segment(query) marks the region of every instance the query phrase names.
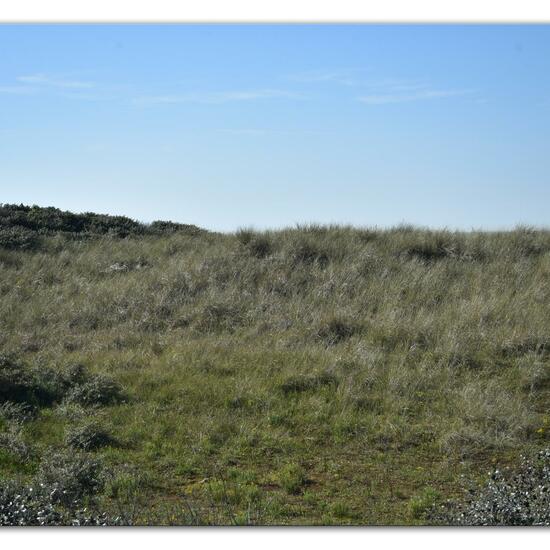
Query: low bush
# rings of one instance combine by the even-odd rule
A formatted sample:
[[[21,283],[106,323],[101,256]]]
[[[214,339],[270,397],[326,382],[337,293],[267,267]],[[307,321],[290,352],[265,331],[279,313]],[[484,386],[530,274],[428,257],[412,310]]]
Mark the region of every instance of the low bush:
[[[400,252],[398,255],[406,259],[416,259],[428,263],[433,262],[447,258],[465,259],[464,244],[462,237],[460,235],[451,233],[446,231],[438,232],[427,231],[419,237],[413,233],[403,233],[399,236],[401,237]]]
[[[550,449],[544,449],[533,458],[522,457],[520,467],[515,472],[496,470],[491,473],[488,480],[481,489],[475,487],[470,489],[468,497],[462,502],[448,502],[433,509],[430,515],[432,521],[443,525],[482,526],[494,526],[501,525],[514,526],[537,525],[550,526]]]
[[[92,512],[79,501],[73,502],[70,508],[62,507],[52,500],[52,492],[50,488],[44,485],[24,485],[13,482],[0,484],[0,526],[99,526],[120,525],[124,524],[119,517],[110,517],[106,512]]]
[[[96,505],[94,496],[103,484],[101,467],[99,462],[79,453],[57,453],[48,453],[43,459],[37,476],[28,483],[23,484],[13,480],[0,482],[0,526],[42,526],[65,525],[81,526],[104,525],[119,525],[123,523],[120,517],[111,517],[107,513],[95,511]]]
[[[71,387],[66,395],[66,401],[70,403],[76,403],[86,406],[103,405],[103,406],[121,402],[123,398],[122,387],[112,379],[102,375],[97,375],[86,380]]]
[[[154,221],[150,226],[124,216],[117,216],[93,213],[89,212],[78,214],[51,207],[28,206],[9,204],[0,204],[0,248],[16,249],[20,250],[32,248],[36,246],[40,234],[52,235],[58,233],[68,234],[107,235],[118,237],[124,237],[149,234],[156,235],[179,233],[194,235],[205,233],[205,231],[193,225],[176,223],[169,221]]]
[[[17,405],[30,408],[44,406],[49,406],[63,399],[84,405],[107,405],[121,401],[123,396],[121,387],[113,380],[102,375],[90,375],[83,366],[77,365],[60,372],[45,367],[33,368],[22,362],[12,355],[0,355],[0,404],[13,411],[13,407]]]
[[[272,240],[267,234],[258,234],[249,230],[242,230],[236,234],[238,239],[251,256],[260,259],[270,256],[274,250],[274,245]]]
[[[56,384],[56,376],[48,369],[31,369],[25,364],[19,361],[14,355],[0,355],[0,403],[10,402],[20,404],[24,404],[32,406],[41,405],[48,405],[52,403],[62,395],[62,388]]]
[[[89,423],[84,425],[70,428],[65,435],[65,443],[71,448],[87,451],[93,451],[106,446],[114,445],[116,442],[112,436],[99,425],[95,423]]]
[[[205,230],[194,225],[177,223],[170,221],[158,221],[158,220],[151,223],[148,227],[148,232],[155,234],[161,234],[182,233],[195,236],[205,233]]]
[[[287,395],[295,393],[299,393],[318,389],[325,386],[338,386],[338,379],[332,374],[327,372],[309,376],[292,376],[283,382],[279,387],[283,394]]]
[[[9,453],[20,461],[24,461],[27,460],[30,454],[30,448],[23,439],[20,427],[17,425],[11,425],[8,430],[0,433],[0,448]]]
[[[273,244],[271,240],[266,236],[258,236],[251,241],[248,246],[249,251],[254,257],[259,258],[264,258],[272,254],[273,250]]]
[[[12,227],[4,228],[0,226],[0,249],[13,250],[30,250],[36,248],[39,242],[39,238],[36,233],[25,228],[16,226]]]
[[[36,417],[36,408],[26,403],[16,403],[9,401],[0,404],[0,419],[22,423]]]
[[[49,492],[46,487],[38,486],[26,486],[18,484],[14,482],[4,482],[0,484],[0,526],[34,526],[61,525],[65,523],[64,520],[63,511],[57,508],[49,497]]]
[[[84,453],[72,451],[54,451],[46,452],[42,459],[37,476],[37,482],[52,489],[52,501],[69,507],[75,502],[87,496],[96,494],[103,486],[104,482],[101,464],[98,460]]]
[[[429,262],[442,259],[447,257],[452,256],[452,252],[442,244],[438,243],[423,243],[408,247],[405,251],[406,256],[419,259],[423,261]]]
[[[330,346],[336,345],[349,338],[355,334],[358,330],[357,325],[353,322],[343,318],[337,317],[333,317],[322,322],[319,327],[316,333],[316,337],[324,343],[325,345]]]
[[[326,267],[330,260],[328,253],[318,244],[312,240],[310,240],[303,238],[305,239],[299,239],[293,243],[290,249],[290,257],[291,261],[294,265],[305,264],[307,265],[316,264],[322,267]]]

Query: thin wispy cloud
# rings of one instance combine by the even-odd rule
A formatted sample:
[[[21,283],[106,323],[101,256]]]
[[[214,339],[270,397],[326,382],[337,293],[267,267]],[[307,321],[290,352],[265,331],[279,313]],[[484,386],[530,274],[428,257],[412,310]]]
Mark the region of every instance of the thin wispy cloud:
[[[25,84],[29,84],[35,86],[42,86],[66,89],[89,89],[94,87],[94,83],[92,82],[68,79],[49,75],[41,73],[37,73],[39,74],[25,75],[17,77],[17,81]]]
[[[358,97],[360,102],[370,105],[380,105],[424,101],[441,99],[462,96],[474,93],[474,90],[466,89],[441,88],[432,86],[428,83],[417,81],[406,81],[394,79],[372,83],[366,87],[372,91]]]
[[[76,80],[58,76],[54,76],[41,73],[31,74],[18,76],[9,84],[0,85],[0,94],[24,95],[49,94],[53,93],[57,94],[70,93],[74,94],[74,98],[79,96],[75,95],[84,92],[88,92],[95,88],[95,83],[87,81]]]
[[[226,129],[222,128],[214,130],[218,133],[234,135],[247,136],[261,136],[265,135],[270,132],[264,129],[250,129],[252,128],[232,129],[228,128]]]
[[[335,83],[362,89],[364,93],[355,98],[360,102],[369,105],[381,105],[441,99],[472,94],[474,90],[436,87],[424,80],[412,80],[389,78],[366,81],[361,81],[353,76],[359,76],[361,69],[340,69],[336,70],[315,70],[289,76],[292,81],[306,83]],[[0,85],[0,94],[27,95],[53,94],[70,99],[94,101],[113,99],[124,99],[123,90],[118,87],[98,85],[94,82],[70,78],[66,75],[54,75],[43,73],[20,75],[10,84]],[[129,101],[136,105],[163,105],[192,103],[213,105],[237,102],[247,102],[283,99],[304,99],[311,96],[293,90],[276,88],[254,88],[256,89],[213,91],[198,91],[130,97]]]
[[[2,85],[0,88],[0,94],[26,95],[32,93],[33,93],[34,89],[30,87],[26,86],[10,85]]]
[[[287,79],[301,83],[314,84],[332,83],[364,90],[364,93],[357,98],[360,102],[370,105],[378,105],[424,101],[455,97],[473,93],[473,90],[441,87],[436,87],[426,80],[395,78],[365,78],[366,69],[356,68],[346,68],[330,70],[313,70],[287,76]]]
[[[298,129],[264,128],[260,128],[256,129],[252,128],[221,128],[214,131],[223,134],[249,136],[285,135],[304,135],[323,134],[327,131],[322,130],[302,128]]]
[[[358,76],[359,69],[339,69],[337,70],[313,70],[295,74],[289,75],[286,78],[293,81],[303,83],[334,83],[348,86],[352,86],[359,83]]]
[[[133,102],[137,104],[167,104],[190,103],[219,104],[225,103],[271,99],[285,99],[283,98],[296,99],[301,98],[304,96],[291,91],[274,89],[259,89],[255,90],[210,92],[199,93],[197,92],[182,94],[176,94],[149,96],[135,98]]]
[[[94,89],[89,92],[73,90],[60,91],[56,94],[57,96],[71,100],[77,100],[95,102],[121,100],[120,96],[108,90]]]

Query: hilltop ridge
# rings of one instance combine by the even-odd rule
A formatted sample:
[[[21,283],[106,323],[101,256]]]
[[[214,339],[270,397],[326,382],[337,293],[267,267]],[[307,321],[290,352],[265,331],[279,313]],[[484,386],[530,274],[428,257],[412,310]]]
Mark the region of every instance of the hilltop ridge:
[[[170,234],[178,232],[189,234],[199,234],[207,231],[194,225],[158,220],[148,224],[137,221],[126,216],[92,213],[94,212],[75,213],[54,207],[27,206],[22,204],[0,204],[0,241],[11,239],[14,248],[29,248],[36,244],[37,235],[52,235],[58,233],[86,236],[102,235],[106,234],[117,237],[124,237],[136,235],[151,235]]]

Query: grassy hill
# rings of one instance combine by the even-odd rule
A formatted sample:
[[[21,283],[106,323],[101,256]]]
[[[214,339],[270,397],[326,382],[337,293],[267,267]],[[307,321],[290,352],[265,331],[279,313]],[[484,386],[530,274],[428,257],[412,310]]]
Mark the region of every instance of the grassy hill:
[[[264,232],[211,233],[192,226],[159,222],[147,226],[123,217],[65,213],[55,209],[6,205],[0,207],[0,355],[0,477],[22,483],[48,474],[48,466],[73,452],[102,466],[95,497],[100,508],[138,523],[398,524],[427,523],[425,512],[433,502],[462,495],[463,477],[476,482],[494,465],[516,464],[520,454],[544,447],[548,439],[550,383],[550,231],[521,228],[508,232],[447,232],[402,226],[385,230],[311,226]]]

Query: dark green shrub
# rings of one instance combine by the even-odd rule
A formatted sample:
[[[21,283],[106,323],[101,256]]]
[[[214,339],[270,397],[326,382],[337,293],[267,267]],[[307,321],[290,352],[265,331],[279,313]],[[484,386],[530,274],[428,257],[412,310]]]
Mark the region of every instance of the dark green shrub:
[[[550,352],[550,337],[544,337],[538,338],[534,337],[526,337],[528,338],[505,342],[501,347],[500,351],[504,357],[520,357],[529,353],[540,355],[548,355]]]
[[[121,386],[116,382],[110,378],[104,375],[96,375],[90,374],[82,364],[74,364],[69,366],[60,375],[65,388],[64,394],[66,402],[71,403],[88,406],[93,405],[107,405],[117,403],[123,400],[124,396]]]
[[[77,403],[85,406],[100,405],[108,405],[121,402],[123,399],[122,387],[113,380],[103,375],[97,375],[76,384],[69,389],[66,395],[67,402]]]
[[[16,403],[9,401],[0,404],[0,419],[4,419],[10,421],[14,421],[18,423],[22,423],[35,417],[36,415],[36,408],[26,403]]]
[[[354,335],[358,329],[354,322],[338,317],[334,317],[322,322],[316,333],[316,337],[328,346],[332,346],[338,344]]]
[[[15,250],[30,250],[36,248],[39,242],[38,234],[23,227],[17,227],[19,226],[5,228],[0,225],[0,249]]]
[[[106,446],[111,446],[116,443],[115,439],[99,425],[95,423],[90,423],[82,426],[78,426],[68,429],[65,436],[65,443],[70,447],[85,451],[93,451]]]
[[[23,439],[20,426],[19,427],[17,424],[10,426],[8,430],[0,433],[0,448],[14,456],[21,461],[25,461],[30,456],[30,449]]]
[[[463,241],[457,236],[451,233],[445,232],[440,233],[428,231],[420,235],[413,238],[409,237],[405,239],[406,244],[402,247],[399,255],[403,257],[411,259],[415,258],[424,262],[429,263],[448,258],[468,259],[469,255],[465,253]]]
[[[66,367],[63,377],[68,387],[72,387],[87,382],[89,379],[89,375],[84,365],[78,363],[72,364]]]
[[[68,506],[86,496],[96,494],[102,487],[104,483],[101,464],[98,460],[84,453],[73,450],[69,452],[47,452],[42,459],[37,476],[38,483],[52,488],[53,494],[52,501]]]
[[[0,248],[22,249],[31,248],[36,245],[39,233],[49,235],[58,233],[92,235],[111,235],[117,237],[150,234],[154,235],[176,233],[183,233],[194,235],[205,233],[205,231],[193,225],[172,222],[156,221],[149,226],[124,216],[115,216],[88,212],[77,214],[52,207],[27,206],[21,205],[0,204]]]
[[[170,221],[153,221],[148,227],[148,232],[161,235],[163,234],[182,233],[189,235],[199,235],[205,233],[205,230],[194,225],[177,223]]]
[[[0,402],[4,402],[27,403],[35,401],[35,384],[32,377],[25,367],[21,364],[11,355],[0,355]]]
[[[60,398],[63,392],[63,387],[59,384],[54,372],[48,369],[31,369],[26,365],[17,360],[13,355],[0,355],[0,403],[8,402],[24,404],[33,406],[44,405],[50,405],[56,400]]]
[[[317,264],[321,267],[325,267],[329,262],[329,254],[315,242],[312,240],[304,239],[300,239],[293,244],[290,251],[290,258],[293,264],[305,264],[309,265],[313,264]]]
[[[443,245],[436,243],[423,243],[411,246],[407,248],[405,252],[408,257],[415,258],[428,262],[429,262],[445,258],[450,255]]]
[[[119,402],[124,398],[120,385],[108,377],[101,375],[90,375],[82,365],[73,365],[64,372],[58,372],[45,367],[37,368],[31,368],[10,355],[0,355],[0,404],[7,402],[24,405],[31,407],[50,406],[64,398],[69,402],[74,402],[83,405],[107,405]]]
[[[145,232],[145,225],[123,216],[114,216],[91,213],[76,214],[51,207],[45,207],[17,205],[5,205],[0,205],[0,227],[9,227],[20,226],[32,231],[48,234],[59,232],[78,233],[86,232],[103,234],[108,233],[120,236],[126,236],[130,234],[141,234]]]
[[[0,485],[0,526],[33,526],[60,525],[64,523],[62,511],[57,509],[49,498],[48,490],[46,488],[29,486],[24,486],[11,482],[2,482]]]
[[[273,251],[273,243],[271,238],[267,235],[258,233],[251,229],[241,229],[236,232],[236,236],[239,241],[252,256],[260,259],[269,256]]]
[[[85,454],[78,452],[48,452],[42,458],[37,475],[28,484],[23,485],[14,481],[0,481],[0,525],[104,525],[121,523],[117,518],[111,518],[104,513],[96,513],[89,511],[90,505],[94,505],[94,496],[103,486],[103,472],[99,462]]]
[[[27,484],[22,484],[15,481],[0,481],[0,526],[52,526],[56,525],[75,526],[92,526],[129,524],[120,517],[113,517],[104,512],[97,512],[94,496],[103,484],[99,463],[79,454],[49,454],[43,459],[38,476]]]
[[[247,247],[251,255],[257,258],[261,259],[266,257],[272,254],[273,249],[273,245],[271,239],[264,235],[258,235],[248,242]]]
[[[338,380],[332,373],[320,373],[320,374],[309,376],[291,376],[279,386],[280,390],[286,395],[314,390],[328,386],[338,386]]]
[[[433,509],[429,516],[433,522],[444,525],[485,526],[505,525],[509,526],[532,525],[550,525],[550,448],[539,452],[535,458],[522,457],[520,467],[514,472],[495,470],[481,489],[474,487],[468,491],[468,497],[462,502],[448,502]]]
[[[13,482],[2,482],[0,486],[0,526],[103,526],[128,524],[117,517],[111,517],[107,513],[91,511],[80,501],[73,501],[70,507],[64,507],[51,498],[57,493],[49,487],[42,484],[24,485]]]

